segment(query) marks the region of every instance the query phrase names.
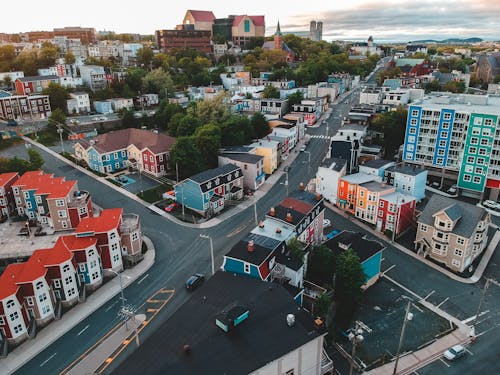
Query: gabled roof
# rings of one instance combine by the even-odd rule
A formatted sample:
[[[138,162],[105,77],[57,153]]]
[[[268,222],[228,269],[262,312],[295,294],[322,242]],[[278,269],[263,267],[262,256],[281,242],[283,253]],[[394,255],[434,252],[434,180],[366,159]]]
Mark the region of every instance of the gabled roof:
[[[29,259],[34,258],[45,267],[50,266],[58,265],[72,259],[73,255],[61,242],[56,242],[53,248],[35,250]]]
[[[17,176],[18,176],[18,173],[16,172],[11,172],[7,173],[4,173],[0,174],[0,187],[2,187],[8,183]]]
[[[343,231],[323,244],[338,254],[344,251],[343,247],[351,248],[356,253],[360,259],[360,262],[363,262],[371,257],[386,248],[380,242],[373,240],[366,239],[363,234],[349,231]]]
[[[240,260],[253,265],[259,266],[271,256],[275,251],[268,248],[255,243],[254,242],[253,248],[253,252],[248,250],[249,245],[249,241],[241,240],[233,246],[229,252],[225,255],[228,257]]]
[[[296,304],[288,292],[281,285],[219,271],[201,286],[199,290],[192,293],[187,301],[122,363],[114,370],[113,374],[128,375],[140,373],[144,375],[169,373],[178,375],[205,374],[249,374],[318,338],[322,334],[315,330],[311,316]],[[235,303],[249,308],[249,315],[247,319],[227,333],[215,325],[215,318],[223,311],[227,311],[228,306],[233,307]],[[291,313],[295,315],[295,326],[289,327],[286,322],[286,316]],[[185,344],[189,346],[189,354],[184,350]]]
[[[435,194],[430,199],[418,219],[418,222],[434,227],[435,215],[441,212],[451,215],[450,220],[457,220],[452,232],[461,237],[469,238],[472,236],[479,221],[484,220],[488,214],[487,211],[482,208],[471,204]]]
[[[62,178],[53,178],[46,184],[42,184],[37,189],[35,194],[48,195],[47,199],[55,199],[60,198],[67,197],[70,192],[74,187],[76,185],[76,181],[66,181]]]
[[[415,166],[403,165],[405,166],[392,166],[387,168],[386,171],[394,172],[412,176],[416,176],[422,173],[426,173],[427,171],[423,168],[419,168]]]
[[[25,264],[24,262],[24,266],[22,270],[18,275],[16,283],[29,283],[43,276],[48,272],[43,261],[40,257],[35,257],[31,256]]]
[[[265,16],[248,16],[248,18],[250,18],[256,27],[257,26],[265,26]],[[240,23],[244,20],[247,15],[236,15],[238,16],[234,16],[233,22],[233,26],[239,26]]]
[[[132,128],[127,128],[102,134],[92,139],[95,143],[91,146],[90,140],[83,140],[79,142],[85,149],[92,147],[100,153],[107,153],[125,149],[130,145],[134,145],[140,150],[147,148],[156,154],[167,152],[171,149],[176,140],[177,139],[164,134],[157,134],[147,130]]]
[[[0,276],[0,300],[1,300],[12,295],[17,292],[18,286],[16,283],[18,276],[22,271],[24,267],[24,263],[14,263],[8,265],[4,271]]]
[[[194,10],[187,10],[187,12],[191,13],[196,22],[213,22],[216,18],[212,11]]]
[[[46,80],[59,80],[59,77],[56,75],[48,75],[46,76],[30,76],[18,78],[15,80],[19,80],[21,82],[43,81]]]
[[[96,237],[92,236],[84,237],[77,237],[75,234],[70,235],[60,236],[56,242],[56,246],[62,246],[70,251],[74,251],[83,250],[95,245],[96,245],[97,241]]]
[[[256,164],[263,159],[263,156],[247,153],[221,153],[220,156],[245,163],[252,164]]]
[[[93,233],[105,233],[117,228],[120,224],[122,218],[123,208],[114,208],[112,209],[104,209],[98,217],[91,217],[82,219],[76,229],[74,233],[80,234],[92,232]]]
[[[216,168],[207,170],[199,173],[190,177],[189,179],[200,184],[202,184],[216,178],[222,178],[234,172],[238,174],[237,178],[242,176],[241,172],[241,168],[233,164],[230,163],[223,166]]]

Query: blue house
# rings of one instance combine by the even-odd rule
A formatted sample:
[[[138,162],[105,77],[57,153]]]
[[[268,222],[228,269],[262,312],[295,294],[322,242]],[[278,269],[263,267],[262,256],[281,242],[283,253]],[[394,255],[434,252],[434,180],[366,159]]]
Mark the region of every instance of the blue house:
[[[192,176],[177,184],[174,188],[177,201],[186,207],[196,212],[205,217],[210,217],[218,213],[223,210],[227,201],[234,200],[239,200],[243,198],[243,174],[241,168],[231,163],[220,167],[202,172]]]
[[[113,113],[112,107],[112,103],[108,101],[94,101],[93,105],[96,112],[103,114]]]
[[[419,201],[425,197],[426,184],[428,171],[424,169],[413,166],[405,165],[407,166],[392,166],[386,169],[385,168],[383,181],[396,187],[396,191],[405,194],[412,195]]]
[[[360,259],[362,268],[366,276],[364,288],[367,288],[378,280],[381,270],[382,253],[385,248],[380,242],[373,240],[369,240],[361,233],[347,231],[343,231],[323,244],[331,249],[335,254],[339,254],[346,250],[351,249],[357,254]]]
[[[126,149],[118,150],[107,152],[103,149],[98,146],[94,145],[87,150],[88,154],[88,164],[91,169],[103,173],[113,173],[117,171],[121,170],[127,167],[128,154]]]

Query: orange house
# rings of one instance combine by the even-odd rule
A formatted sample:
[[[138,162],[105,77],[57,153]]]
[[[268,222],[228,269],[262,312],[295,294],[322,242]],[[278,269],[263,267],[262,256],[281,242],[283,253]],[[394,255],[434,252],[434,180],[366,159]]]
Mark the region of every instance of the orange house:
[[[357,192],[358,186],[363,183],[374,181],[379,177],[374,175],[363,173],[356,173],[349,175],[344,176],[339,180],[338,189],[338,193],[337,206],[342,209],[351,213],[354,214],[356,210]]]
[[[362,220],[363,220],[372,224],[376,224],[377,220],[377,211],[380,197],[390,194],[395,192],[395,187],[381,182],[372,181],[370,182],[366,182],[358,185],[357,190],[355,216]]]

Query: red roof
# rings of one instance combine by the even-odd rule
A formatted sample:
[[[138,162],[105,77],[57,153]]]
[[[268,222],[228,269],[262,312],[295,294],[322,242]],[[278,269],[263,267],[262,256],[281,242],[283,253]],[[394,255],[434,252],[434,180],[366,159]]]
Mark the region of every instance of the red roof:
[[[47,271],[44,264],[43,259],[38,256],[34,256],[32,255],[27,262],[25,262],[22,270],[19,274],[16,281],[18,283],[29,283],[45,275]]]
[[[53,199],[67,197],[70,192],[76,184],[76,181],[64,181],[64,178],[53,178],[45,184],[36,189],[36,194],[48,195],[47,199]]]
[[[62,242],[57,241],[53,248],[44,249],[40,249],[35,251],[30,258],[36,257],[43,263],[44,267],[58,265],[62,263],[66,262],[72,258],[72,254],[66,247]]]
[[[44,172],[42,171],[28,171],[23,174],[13,185],[13,186],[17,186],[29,189],[33,189],[35,185],[39,184],[41,180],[42,181],[45,181],[53,175],[44,174]]]
[[[61,246],[65,247],[68,251],[74,251],[86,249],[91,246],[95,246],[98,240],[94,237],[78,237],[75,235],[66,235],[64,236],[60,236],[57,241],[55,246]]]
[[[290,208],[305,215],[306,215],[310,212],[313,207],[312,205],[304,201],[289,197],[286,197],[279,205],[286,208]]]
[[[194,18],[196,22],[213,22],[216,18],[212,11],[191,10],[186,11],[190,13],[191,13],[192,17]]]
[[[2,187],[4,186],[19,174],[16,172],[11,172],[9,173],[4,173],[0,174],[0,187]]]
[[[248,16],[248,18],[250,18],[256,27],[257,26],[265,26],[265,17],[263,16]],[[247,17],[247,15],[237,15],[239,16],[235,16],[233,22],[233,26],[239,26],[243,19]]]
[[[85,233],[89,232],[98,233],[103,233],[108,232],[114,229],[118,228],[122,217],[123,209],[121,208],[114,208],[112,209],[107,209],[103,210],[100,216],[96,217],[91,217],[82,219],[76,229],[75,233]]]
[[[14,263],[9,265],[0,276],[0,301],[16,293],[18,286],[16,283],[18,276],[22,271],[25,263]]]

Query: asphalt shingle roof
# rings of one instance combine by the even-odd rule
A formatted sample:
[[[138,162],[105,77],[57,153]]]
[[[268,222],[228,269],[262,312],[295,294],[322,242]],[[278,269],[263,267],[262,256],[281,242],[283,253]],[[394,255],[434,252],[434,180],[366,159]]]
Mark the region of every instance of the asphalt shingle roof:
[[[336,253],[341,253],[345,250],[338,245],[342,244],[353,250],[357,254],[360,259],[360,262],[363,262],[385,248],[379,241],[365,239],[362,233],[347,231],[343,231],[323,244]]]

